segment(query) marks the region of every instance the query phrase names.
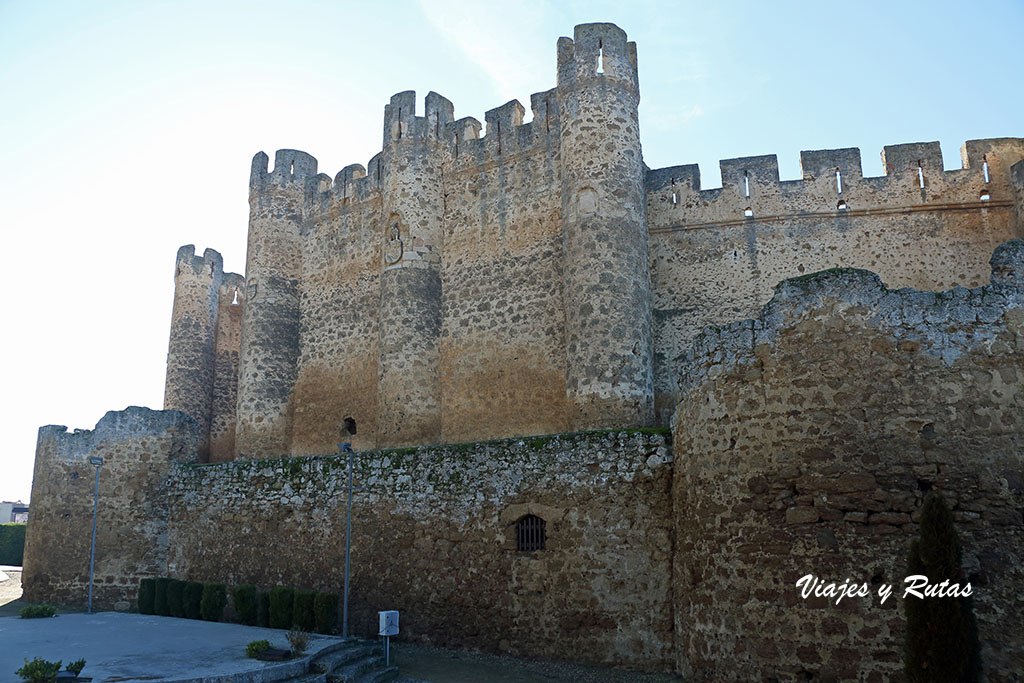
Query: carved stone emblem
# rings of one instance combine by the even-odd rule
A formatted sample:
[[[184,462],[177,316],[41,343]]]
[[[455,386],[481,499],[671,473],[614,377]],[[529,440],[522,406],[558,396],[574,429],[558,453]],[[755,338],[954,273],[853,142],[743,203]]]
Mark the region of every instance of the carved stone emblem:
[[[403,243],[401,239],[398,224],[396,223],[391,227],[390,234],[390,239],[385,246],[384,256],[386,265],[393,265],[397,263],[402,259],[403,253]]]

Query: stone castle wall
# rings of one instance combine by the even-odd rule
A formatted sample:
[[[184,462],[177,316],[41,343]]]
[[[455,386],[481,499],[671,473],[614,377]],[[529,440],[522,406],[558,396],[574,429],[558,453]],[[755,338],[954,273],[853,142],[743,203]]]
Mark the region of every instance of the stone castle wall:
[[[939,490],[951,504],[964,548],[966,579],[972,583],[988,681],[1007,681],[1024,668],[1024,614],[1021,511],[1024,507],[1024,458],[1019,446],[1024,427],[1024,240],[1003,245],[993,256],[992,286],[935,293],[886,289],[875,274],[845,268],[782,283],[760,317],[708,332],[688,355],[689,371],[682,376],[683,398],[674,419],[676,561],[674,567],[678,668],[698,680],[801,680],[805,677],[881,682],[900,675],[904,620],[901,599],[906,557],[925,491]],[[873,597],[847,599],[838,605],[823,599],[801,600],[794,583],[808,573],[828,581],[869,583]],[[873,591],[883,582],[895,585],[895,594],[882,606]]]
[[[166,567],[168,505],[165,490],[172,463],[198,459],[199,445],[197,423],[183,412],[131,407],[124,411],[107,413],[97,424],[95,429],[68,433],[64,426],[45,426],[39,430],[32,489],[32,515],[27,531],[23,580],[25,601],[80,605],[87,602],[95,478],[95,469],[88,459],[96,455],[104,459],[100,468],[97,513],[94,592],[94,608],[109,609],[119,602],[135,602],[139,578],[164,575]]]
[[[319,172],[316,158],[294,149],[256,155],[252,165],[245,307],[239,313],[238,380],[216,391],[237,391],[237,411],[211,424],[214,460],[314,454],[332,450],[345,417],[357,419],[357,448],[419,445],[600,428],[667,424],[680,396],[677,381],[686,351],[702,328],[754,315],[780,280],[840,265],[872,269],[890,286],[935,289],[983,284],[994,246],[1024,233],[1024,169],[1014,182],[1009,168],[1024,157],[1022,137],[968,141],[961,151],[963,169],[945,172],[938,142],[887,146],[882,153],[884,177],[864,177],[857,148],[802,152],[802,180],[781,181],[774,155],[721,161],[723,187],[703,190],[697,165],[647,170],[639,142],[637,47],[612,24],[585,24],[557,44],[557,87],[531,96],[532,121],[524,124],[525,108],[516,100],[485,113],[486,129],[473,117],[454,119],[454,105],[433,91],[419,104],[413,91],[397,93],[385,107],[382,150],[365,165],[347,165],[334,178]],[[164,406],[189,410],[204,429],[209,419],[194,397],[209,394],[210,372],[169,357],[168,379],[185,399]],[[210,310],[210,297],[182,280],[175,310]],[[209,340],[213,325],[171,328],[175,331]]]

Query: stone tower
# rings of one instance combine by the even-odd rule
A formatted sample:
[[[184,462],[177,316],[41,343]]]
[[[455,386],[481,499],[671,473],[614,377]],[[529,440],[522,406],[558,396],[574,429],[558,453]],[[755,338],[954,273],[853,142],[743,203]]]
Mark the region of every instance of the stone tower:
[[[316,182],[317,162],[312,156],[296,150],[277,150],[273,172],[268,173],[268,156],[262,152],[254,156],[250,180],[250,212],[246,269],[246,310],[242,320],[235,449],[240,457],[266,457],[288,455],[290,451],[293,394],[299,345],[299,286],[302,270],[303,245],[300,233],[307,190]]]
[[[439,385],[439,338],[441,326],[441,242],[444,206],[441,145],[442,132],[453,119],[453,104],[433,91],[427,95],[425,117],[416,117],[415,92],[407,91],[394,95],[385,109],[381,179],[383,224],[379,322],[380,336],[377,429],[379,445],[396,446],[439,442],[441,437],[441,401]]]
[[[651,296],[646,218],[645,172],[641,154],[638,118],[639,93],[635,42],[626,42],[626,33],[613,24],[587,24],[576,26],[573,39],[558,39],[558,97],[560,116],[560,155],[562,167],[562,208],[566,321],[567,390],[572,429],[641,426],[653,423],[653,354],[651,324]]]
[[[199,457],[202,462],[209,459],[210,444],[209,440],[215,371],[217,324],[220,290],[224,276],[222,256],[214,249],[206,249],[202,257],[196,257],[194,244],[180,247],[176,256],[174,300],[168,352],[164,404],[164,410],[180,410],[194,418],[199,425]]]

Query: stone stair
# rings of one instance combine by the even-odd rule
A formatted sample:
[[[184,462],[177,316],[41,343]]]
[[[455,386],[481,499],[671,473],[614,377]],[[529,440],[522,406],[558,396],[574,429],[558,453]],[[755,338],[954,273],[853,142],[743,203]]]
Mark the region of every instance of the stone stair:
[[[385,666],[381,644],[374,641],[352,639],[328,648],[315,655],[310,663],[309,674],[293,679],[293,683],[385,683],[392,680],[398,676],[398,668],[394,666]]]

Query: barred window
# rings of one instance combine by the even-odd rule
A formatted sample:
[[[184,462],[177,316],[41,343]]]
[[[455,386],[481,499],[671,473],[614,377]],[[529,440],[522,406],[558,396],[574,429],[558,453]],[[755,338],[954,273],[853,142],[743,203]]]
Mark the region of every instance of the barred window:
[[[528,514],[516,522],[516,547],[517,551],[531,551],[544,550],[546,545],[546,522],[541,518],[531,514]]]

